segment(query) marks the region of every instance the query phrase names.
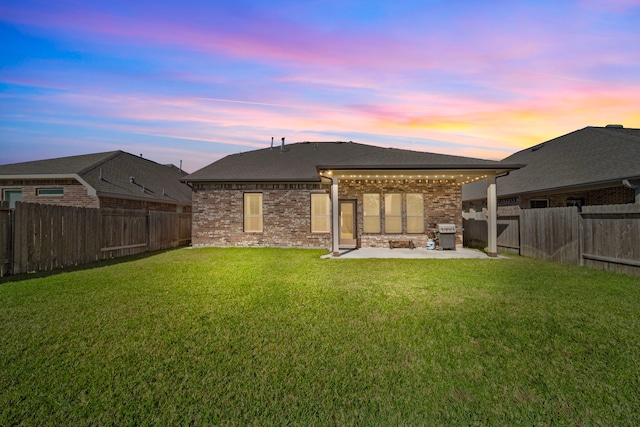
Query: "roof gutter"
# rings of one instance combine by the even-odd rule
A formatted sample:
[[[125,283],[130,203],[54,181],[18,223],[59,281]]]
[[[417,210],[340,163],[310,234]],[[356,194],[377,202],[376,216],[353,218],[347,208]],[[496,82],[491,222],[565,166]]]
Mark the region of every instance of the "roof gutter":
[[[506,171],[508,172],[519,169],[525,166],[524,164],[483,165],[479,164],[448,164],[446,165],[386,165],[382,166],[374,165],[317,165],[316,169],[321,170],[483,170]]]
[[[199,179],[180,179],[181,182],[186,183],[210,183],[221,184],[219,183],[229,184],[240,183],[238,184],[257,183],[263,184],[268,183],[317,183],[321,180],[317,178],[312,179],[310,178],[276,179],[219,179],[201,178]]]

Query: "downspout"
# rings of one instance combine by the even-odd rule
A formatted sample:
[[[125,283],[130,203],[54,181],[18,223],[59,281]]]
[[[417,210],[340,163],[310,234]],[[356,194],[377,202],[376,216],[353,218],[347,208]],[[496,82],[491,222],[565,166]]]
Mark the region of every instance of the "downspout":
[[[623,185],[627,187],[635,190],[635,204],[640,204],[640,185],[637,185],[631,184],[629,180],[625,179],[622,182]]]

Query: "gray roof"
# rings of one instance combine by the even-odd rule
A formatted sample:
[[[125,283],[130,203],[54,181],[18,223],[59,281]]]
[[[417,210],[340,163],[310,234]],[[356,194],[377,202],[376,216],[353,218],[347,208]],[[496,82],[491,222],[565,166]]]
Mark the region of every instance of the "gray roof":
[[[519,167],[501,162],[465,157],[379,147],[350,142],[302,142],[285,145],[283,152],[280,146],[241,153],[227,156],[197,171],[182,180],[188,182],[204,181],[209,182],[320,182],[318,169],[349,170],[359,169],[384,170],[508,170]]]
[[[526,166],[498,179],[497,184],[498,197],[511,197],[521,194],[593,187],[619,183],[624,179],[640,179],[640,129],[612,127],[587,127],[526,149],[505,158],[503,162],[525,164]],[[463,200],[473,200],[486,199],[486,183],[478,182],[464,185],[462,189]]]
[[[179,180],[187,174],[173,165],[164,165],[121,151],[106,152],[2,165],[0,165],[0,179],[54,179],[63,176],[71,177],[77,175],[89,185],[94,188],[99,196],[131,198],[174,204],[191,204],[191,189]],[[131,177],[135,178],[132,183]]]

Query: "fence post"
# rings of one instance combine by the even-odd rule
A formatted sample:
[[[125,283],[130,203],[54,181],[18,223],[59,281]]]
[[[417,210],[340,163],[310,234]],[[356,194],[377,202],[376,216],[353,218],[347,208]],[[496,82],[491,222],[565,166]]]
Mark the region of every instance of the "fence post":
[[[584,242],[584,219],[581,212],[580,208],[576,208],[578,209],[577,215],[578,225],[578,266],[584,266],[583,250]]]
[[[150,231],[151,213],[148,209],[145,216],[146,220],[146,229],[145,233],[146,243],[146,252],[149,252],[150,244]]]
[[[14,270],[15,248],[15,220],[16,216],[15,214],[15,210],[10,210],[9,216],[9,220],[10,224],[9,231],[10,236],[9,237],[10,241],[9,245],[9,270],[8,274],[13,274]]]
[[[7,275],[11,275],[13,270],[14,233],[14,210],[2,208],[0,211],[0,268],[0,277]]]

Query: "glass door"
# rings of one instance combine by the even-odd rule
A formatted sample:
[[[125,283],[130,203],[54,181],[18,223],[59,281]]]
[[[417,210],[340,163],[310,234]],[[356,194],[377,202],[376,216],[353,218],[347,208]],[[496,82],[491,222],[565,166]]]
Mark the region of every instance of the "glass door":
[[[341,248],[357,248],[356,221],[356,201],[340,201],[339,204],[340,239],[339,243]]]

